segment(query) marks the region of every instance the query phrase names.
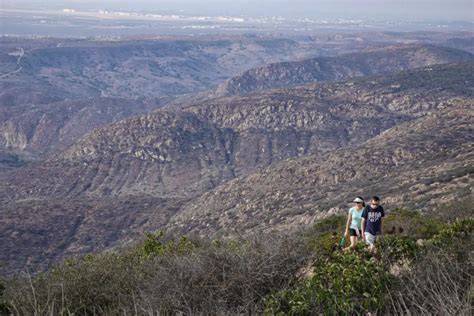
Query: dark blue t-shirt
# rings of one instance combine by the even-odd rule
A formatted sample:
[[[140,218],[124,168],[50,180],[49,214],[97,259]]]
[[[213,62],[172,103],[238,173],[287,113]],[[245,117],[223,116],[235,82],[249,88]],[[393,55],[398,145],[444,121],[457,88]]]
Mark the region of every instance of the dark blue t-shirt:
[[[378,208],[373,209],[371,205],[368,205],[364,210],[361,217],[366,219],[366,223],[365,232],[367,232],[373,235],[376,235],[380,233],[381,219],[383,216],[384,218],[384,211],[383,209],[380,205],[376,207]]]

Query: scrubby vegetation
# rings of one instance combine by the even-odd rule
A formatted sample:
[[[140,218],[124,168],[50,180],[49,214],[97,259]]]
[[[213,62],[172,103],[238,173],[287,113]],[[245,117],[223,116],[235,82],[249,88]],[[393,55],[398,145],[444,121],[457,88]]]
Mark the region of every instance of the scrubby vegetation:
[[[301,315],[319,314],[334,315],[362,314],[366,312],[389,314],[429,314],[470,315],[472,299],[472,246],[474,242],[474,219],[467,218],[451,220],[424,216],[414,211],[394,210],[388,214],[385,221],[386,235],[379,240],[377,257],[372,257],[361,243],[353,253],[344,253],[338,249],[338,242],[343,230],[345,216],[332,216],[318,222],[309,230],[293,235],[270,234],[229,240],[221,239],[213,241],[187,237],[173,238],[163,232],[149,233],[138,246],[119,252],[106,252],[68,260],[47,272],[32,276],[26,273],[13,279],[3,281],[0,285],[0,311],[4,314],[11,313],[20,315],[41,314],[59,315],[184,313],[189,314],[232,314],[253,313]]]
[[[262,298],[274,291],[289,286],[297,272],[310,255],[308,247],[298,239],[290,236],[261,238],[258,236],[228,241],[222,240],[209,241],[185,238],[173,239],[161,232],[146,235],[146,239],[139,245],[122,253],[102,253],[68,260],[46,273],[34,276],[24,275],[8,282],[5,298],[12,313],[26,315],[35,314],[86,314],[151,313],[155,312],[170,313],[183,312],[192,314],[201,312],[212,313],[228,312],[232,313],[253,312],[259,307]]]
[[[332,252],[330,236],[326,233],[317,236],[311,243],[314,247],[313,275],[309,278],[296,282],[292,287],[278,291],[265,299],[265,311],[269,314],[307,315],[312,314],[341,315],[370,313],[401,314],[469,315],[472,297],[471,288],[473,268],[472,255],[474,219],[457,220],[451,223],[444,222],[440,219],[424,217],[417,212],[399,209],[391,212],[386,219],[387,231],[391,234],[383,236],[378,244],[379,253],[377,257],[371,257],[360,243],[356,252],[347,254],[334,250],[338,238],[332,238]],[[344,218],[333,217],[318,223],[316,227],[341,227]],[[339,226],[334,224],[335,219],[340,221]]]

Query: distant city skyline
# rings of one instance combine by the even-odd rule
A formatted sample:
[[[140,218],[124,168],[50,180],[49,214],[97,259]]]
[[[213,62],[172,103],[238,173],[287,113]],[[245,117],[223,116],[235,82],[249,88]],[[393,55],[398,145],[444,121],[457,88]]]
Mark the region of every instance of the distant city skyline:
[[[179,12],[183,14],[210,15],[257,16],[281,16],[291,18],[303,18],[332,19],[339,18],[382,19],[440,21],[474,21],[474,15],[473,0],[339,0],[252,0],[241,0],[237,1],[223,0],[138,0],[132,1],[128,0],[104,0],[100,1],[84,0],[50,0],[46,3],[42,0],[1,0],[0,8],[33,8],[58,9],[62,8],[85,9],[124,10],[132,11],[169,12]]]

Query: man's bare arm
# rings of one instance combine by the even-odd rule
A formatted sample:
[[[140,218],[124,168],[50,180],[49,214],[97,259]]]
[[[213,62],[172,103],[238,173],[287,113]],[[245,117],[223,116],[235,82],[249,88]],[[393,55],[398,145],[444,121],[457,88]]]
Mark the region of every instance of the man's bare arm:
[[[364,218],[362,218],[361,225],[362,234],[362,238],[365,239],[365,229],[366,219]]]

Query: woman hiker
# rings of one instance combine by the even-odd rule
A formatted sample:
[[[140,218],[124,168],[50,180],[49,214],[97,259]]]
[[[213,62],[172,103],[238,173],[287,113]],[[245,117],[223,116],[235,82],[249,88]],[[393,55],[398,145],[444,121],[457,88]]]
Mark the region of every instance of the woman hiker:
[[[346,247],[343,251],[355,250],[359,238],[363,239],[361,226],[362,216],[364,209],[365,205],[364,201],[360,196],[354,199],[355,206],[349,209],[348,214],[348,218],[347,218],[345,234],[346,238],[350,238],[350,246]]]

